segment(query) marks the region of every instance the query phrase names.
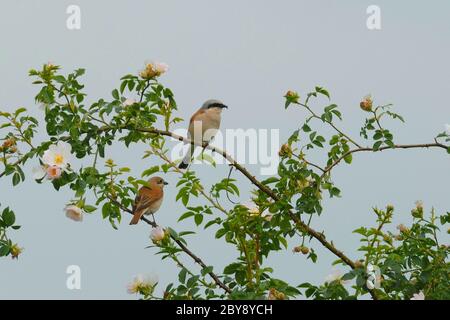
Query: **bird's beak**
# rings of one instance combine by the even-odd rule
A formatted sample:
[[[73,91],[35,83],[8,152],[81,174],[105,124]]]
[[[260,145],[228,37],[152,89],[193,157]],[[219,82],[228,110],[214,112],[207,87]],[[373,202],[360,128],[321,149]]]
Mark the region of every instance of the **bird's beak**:
[[[164,181],[163,183],[164,185],[168,185],[168,182]]]
[[[221,107],[222,109],[226,109],[224,108],[228,109],[228,106],[222,104]]]

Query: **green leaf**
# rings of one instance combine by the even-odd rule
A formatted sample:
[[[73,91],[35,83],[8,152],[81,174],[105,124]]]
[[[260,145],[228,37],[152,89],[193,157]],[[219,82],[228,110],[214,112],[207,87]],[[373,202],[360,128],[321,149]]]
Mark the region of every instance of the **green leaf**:
[[[102,215],[103,219],[107,218],[109,216],[110,212],[110,208],[111,204],[108,202],[104,204],[102,208]]]
[[[195,215],[195,213],[191,211],[185,213],[178,219],[178,223],[179,222],[183,220],[186,219]]]
[[[209,273],[213,271],[213,266],[209,266],[204,268],[201,270],[201,275],[204,276]]]
[[[0,247],[0,257],[8,255],[10,251],[10,247],[7,245],[3,245],[1,246]]]
[[[151,175],[159,171],[159,166],[157,165],[155,166],[154,166],[144,171],[141,176],[144,177],[150,176]]]
[[[325,96],[329,99],[330,99],[330,96],[327,90],[321,87],[316,86],[315,91],[316,89],[316,92],[321,94]]]
[[[350,273],[345,273],[347,274],[343,275],[341,279],[345,281],[349,280],[353,280],[351,279],[355,278],[356,274],[353,272],[348,272]]]
[[[382,144],[384,142],[382,141],[378,141],[374,143],[373,148],[374,150],[378,150]]]
[[[311,130],[311,129],[306,123],[302,126],[302,130],[305,132],[310,132]]]
[[[117,89],[115,89],[112,91],[112,95],[115,100],[119,100],[120,96],[119,97],[119,93]]]
[[[85,212],[89,213],[94,212],[97,208],[95,206],[89,205],[85,205],[83,208]]]
[[[185,282],[186,277],[187,273],[187,271],[184,267],[179,273],[178,278],[180,283],[184,284]]]
[[[197,226],[201,224],[203,220],[203,215],[201,214],[196,214],[194,218],[195,222]]]
[[[12,226],[15,222],[15,216],[14,212],[7,207],[7,208],[4,209],[2,213],[2,218],[4,223],[6,227]]]
[[[223,236],[227,233],[227,230],[225,229],[220,229],[216,232],[215,237],[216,239],[217,237],[217,239],[222,237]]]
[[[351,164],[353,156],[352,154],[349,154],[345,156],[344,159],[344,160],[347,164]]]
[[[14,186],[15,186],[20,183],[21,180],[20,175],[17,171],[16,174],[15,172],[12,179],[13,185]]]

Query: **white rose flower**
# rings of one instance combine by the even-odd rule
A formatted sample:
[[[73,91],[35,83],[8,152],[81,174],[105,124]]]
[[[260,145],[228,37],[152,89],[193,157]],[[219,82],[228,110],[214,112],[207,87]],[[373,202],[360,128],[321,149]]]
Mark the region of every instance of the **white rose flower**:
[[[66,216],[71,219],[75,221],[80,222],[83,220],[83,216],[81,208],[78,207],[74,205],[69,205],[65,207]]]
[[[60,141],[56,144],[51,145],[44,153],[42,160],[47,166],[56,166],[64,170],[70,162],[71,158],[71,146],[67,142]]]
[[[137,100],[128,98],[122,102],[122,106],[125,107],[130,106],[136,103],[136,101]]]
[[[38,180],[39,180],[45,177],[47,173],[46,170],[46,168],[42,166],[37,166],[32,169],[33,177],[33,179]]]
[[[425,297],[423,292],[421,291],[418,293],[414,294],[412,298],[409,300],[425,300]]]
[[[155,275],[144,275],[140,274],[136,276],[135,276],[132,282],[127,285],[127,292],[130,294],[144,293],[149,294],[153,293],[154,287],[157,285],[158,281],[158,277]]]

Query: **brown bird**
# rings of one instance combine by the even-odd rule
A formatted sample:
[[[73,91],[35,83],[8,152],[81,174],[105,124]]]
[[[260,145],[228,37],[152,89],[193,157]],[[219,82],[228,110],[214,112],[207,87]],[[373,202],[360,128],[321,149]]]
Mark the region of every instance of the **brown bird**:
[[[162,203],[164,194],[163,187],[168,184],[165,180],[160,177],[153,177],[148,180],[148,185],[144,186],[140,188],[136,197],[135,202],[133,206],[133,217],[131,221],[130,220],[130,225],[137,224],[143,215],[147,215],[151,214],[153,218],[153,221],[155,221],[154,217],[154,213],[159,209]]]

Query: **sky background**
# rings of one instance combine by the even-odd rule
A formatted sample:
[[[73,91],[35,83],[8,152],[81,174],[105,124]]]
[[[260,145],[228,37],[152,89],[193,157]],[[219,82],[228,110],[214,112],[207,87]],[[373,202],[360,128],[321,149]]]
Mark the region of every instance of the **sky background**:
[[[179,115],[187,120],[205,99],[220,98],[230,107],[223,115],[222,128],[250,128],[279,129],[282,142],[304,121],[305,113],[297,109],[283,110],[283,95],[289,88],[304,94],[318,85],[326,87],[344,114],[343,128],[357,137],[365,115],[359,108],[360,99],[370,92],[378,104],[394,103],[396,111],[406,117],[406,125],[390,123],[398,143],[428,143],[450,123],[449,92],[450,58],[450,3],[446,0],[429,2],[395,1],[189,1],[16,1],[0,1],[0,109],[9,111],[25,105],[35,117],[42,120],[42,113],[33,101],[38,89],[27,75],[29,69],[36,68],[49,61],[62,66],[65,73],[79,67],[88,69],[83,79],[90,103],[101,97],[109,99],[111,90],[119,85],[119,78],[124,74],[137,72],[146,60],[165,61],[171,69],[160,81],[172,89],[179,106]],[[95,299],[136,299],[126,292],[126,285],[137,273],[156,273],[160,278],[159,294],[168,283],[177,279],[177,268],[169,261],[161,261],[153,249],[146,249],[150,228],[144,223],[131,227],[126,217],[116,232],[99,213],[87,216],[81,224],[65,218],[62,207],[74,196],[67,190],[56,192],[49,183],[38,185],[31,179],[31,169],[37,162],[32,160],[26,167],[27,181],[13,189],[9,178],[0,180],[0,204],[13,207],[22,229],[9,235],[26,249],[18,261],[0,258],[0,299],[20,298]],[[370,208],[391,203],[397,208],[392,231],[398,223],[411,224],[410,211],[416,200],[423,200],[427,211],[433,206],[439,214],[449,210],[450,157],[441,150],[405,150],[378,154],[356,154],[352,166],[344,165],[335,169],[334,181],[342,191],[343,198],[324,201],[325,209],[321,217],[313,220],[313,227],[320,230],[351,258],[358,259],[358,236],[350,233],[360,226],[373,226],[376,219]],[[275,269],[275,276],[296,285],[304,282],[321,283],[332,269],[331,263],[336,258],[314,241],[310,244],[320,256],[317,265],[291,252],[294,242],[287,251],[273,254],[267,263]],[[231,246],[212,240],[215,229],[190,237],[188,246],[218,272],[237,255]],[[166,199],[157,216],[159,224],[181,230],[192,228],[191,222],[175,223],[184,210],[175,200],[177,175],[171,174],[166,177],[170,184],[166,191]],[[146,168],[159,163],[157,159],[141,160],[144,146],[127,149],[115,146],[106,153],[121,165],[130,167],[137,176]],[[206,186],[227,176],[228,166],[222,165],[217,168],[196,165],[195,169]],[[366,7],[375,3],[381,8],[382,30],[372,31],[366,28]],[[66,285],[66,267],[73,264],[81,267],[81,290],[67,290]],[[81,30],[68,30],[66,9],[71,3],[81,7]],[[242,201],[248,201],[251,185],[234,172],[242,191]],[[248,166],[252,172],[259,173],[258,165]],[[442,240],[448,244],[448,235],[442,234]],[[45,139],[42,130],[36,141]],[[72,164],[79,167],[82,162],[77,160]],[[189,257],[182,258],[189,265]]]

